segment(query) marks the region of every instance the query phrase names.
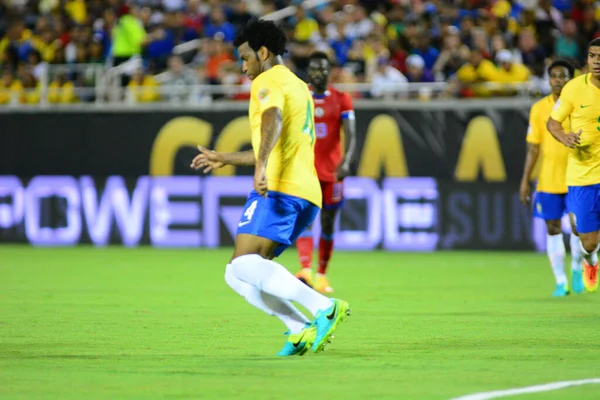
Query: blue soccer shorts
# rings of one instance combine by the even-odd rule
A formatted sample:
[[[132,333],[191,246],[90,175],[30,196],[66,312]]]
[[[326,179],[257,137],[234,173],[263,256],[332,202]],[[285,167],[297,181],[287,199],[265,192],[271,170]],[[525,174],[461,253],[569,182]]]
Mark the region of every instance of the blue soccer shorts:
[[[256,191],[252,191],[245,204],[242,216],[238,225],[237,234],[249,234],[269,239],[279,244],[273,255],[278,256],[294,242],[303,231],[311,225],[320,210],[319,207],[304,199],[282,193],[269,191],[266,198],[259,195]]]
[[[568,190],[569,190],[570,211],[574,214],[575,224],[578,232],[583,233],[588,233],[598,231],[600,230],[600,184],[594,184],[596,185],[582,186],[569,186]]]
[[[569,205],[568,194],[557,194],[542,192],[537,192],[534,197],[533,206],[533,215],[546,221],[559,220],[569,211]]]

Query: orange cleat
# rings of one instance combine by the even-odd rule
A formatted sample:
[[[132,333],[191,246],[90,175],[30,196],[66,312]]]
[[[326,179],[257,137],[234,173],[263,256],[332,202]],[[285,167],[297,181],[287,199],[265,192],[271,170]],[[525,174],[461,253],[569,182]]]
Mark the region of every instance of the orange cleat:
[[[598,288],[599,284],[598,279],[598,264],[593,266],[588,264],[584,261],[583,264],[583,281],[584,285],[588,292],[595,292]]]
[[[317,273],[316,278],[316,282],[314,288],[314,289],[323,294],[328,294],[333,293],[333,289],[330,285],[330,283],[328,279],[325,275]]]
[[[313,272],[311,268],[302,268],[295,276],[301,281],[311,288],[313,287],[313,283],[314,279]]]

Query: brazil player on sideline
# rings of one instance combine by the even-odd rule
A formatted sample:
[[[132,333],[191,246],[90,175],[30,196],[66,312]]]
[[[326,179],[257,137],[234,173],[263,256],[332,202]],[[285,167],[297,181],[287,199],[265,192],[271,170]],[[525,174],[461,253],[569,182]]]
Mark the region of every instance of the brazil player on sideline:
[[[205,173],[228,164],[255,166],[254,187],[246,202],[236,235],[234,253],[226,268],[225,279],[229,286],[254,306],[279,319],[289,328],[287,341],[278,356],[303,355],[310,347],[314,353],[322,350],[343,318],[350,313],[348,302],[336,299],[330,299],[303,284],[285,268],[272,260],[283,252],[314,220],[321,204],[321,191],[314,164],[314,104],[307,85],[283,65],[282,55],[285,51],[286,35],[274,22],[253,19],[239,32],[234,42],[242,62],[242,70],[252,81],[249,111],[253,150],[233,153],[217,153],[199,147],[200,153],[192,162],[192,168],[203,169]],[[314,321],[310,322],[290,301],[298,302],[314,315]]]
[[[547,124],[547,128],[554,137],[566,146],[571,148],[568,159],[567,178],[570,211],[574,214],[574,219],[581,242],[581,252],[584,259],[583,281],[587,290],[592,293],[598,289],[598,259],[597,255],[600,229],[600,37],[589,43],[587,63],[589,72],[573,79],[565,85]],[[565,131],[561,124],[569,118],[572,129]]]
[[[533,204],[535,216],[545,220],[547,229],[546,248],[556,283],[555,290],[553,296],[557,297],[566,296],[569,292],[567,277],[564,270],[565,260],[565,248],[562,231],[561,218],[568,210],[566,175],[568,153],[568,149],[553,138],[546,128],[546,123],[555,104],[564,86],[574,75],[574,67],[565,60],[555,60],[548,68],[549,81],[552,89],[552,93],[535,103],[531,108],[529,126],[527,135],[528,149],[520,189],[520,200],[525,204],[529,203],[530,178],[534,167],[537,161],[540,150],[542,155],[540,172]],[[582,278],[582,257],[580,253],[580,241],[578,237],[571,217],[572,232],[570,239],[572,259],[571,272],[572,289],[574,293],[581,293],[584,289]],[[564,130],[570,130],[568,118],[563,124]]]
[[[319,242],[319,262],[316,278],[313,282],[312,264],[313,242],[312,231],[310,227],[297,239],[296,244],[302,269],[295,276],[322,293],[332,293],[333,290],[326,276],[327,269],[333,251],[335,218],[343,202],[343,179],[350,174],[350,165],[356,145],[356,139],[355,116],[351,99],[349,95],[328,86],[328,82],[331,66],[327,54],[320,52],[315,52],[309,57],[308,74],[311,90],[315,106],[315,130],[316,134],[315,157],[315,165],[323,196],[323,208],[321,212],[321,234]],[[345,140],[344,153],[342,156],[341,136],[339,131],[343,124]]]

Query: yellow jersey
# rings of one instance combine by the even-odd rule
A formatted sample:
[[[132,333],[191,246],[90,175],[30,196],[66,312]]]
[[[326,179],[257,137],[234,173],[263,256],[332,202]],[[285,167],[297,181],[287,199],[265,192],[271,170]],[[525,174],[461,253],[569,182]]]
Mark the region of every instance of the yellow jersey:
[[[555,105],[554,96],[551,94],[534,103],[530,111],[530,115],[529,126],[526,139],[528,143],[536,144],[540,146],[541,154],[541,163],[537,187],[537,191],[556,194],[563,194],[568,192],[566,181],[566,175],[568,155],[568,148],[556,140],[546,128],[546,124]],[[563,124],[564,131],[569,131],[570,127],[567,118]]]
[[[262,113],[269,108],[276,107],[282,109],[283,126],[280,136],[269,156],[266,171],[269,191],[274,191],[304,199],[320,207],[322,203],[321,189],[314,163],[315,130],[314,125],[314,103],[307,84],[301,80],[291,71],[283,65],[277,65],[259,75],[252,81],[249,111],[249,118],[251,126],[252,145],[255,156],[258,160],[261,138],[261,129]]]
[[[563,89],[560,97],[551,114],[552,118],[561,123],[570,118],[570,131],[577,132],[581,129],[580,144],[575,148],[569,150],[566,182],[568,186],[587,186],[600,183],[600,89],[591,83],[591,74],[585,74],[577,77],[568,82]]]

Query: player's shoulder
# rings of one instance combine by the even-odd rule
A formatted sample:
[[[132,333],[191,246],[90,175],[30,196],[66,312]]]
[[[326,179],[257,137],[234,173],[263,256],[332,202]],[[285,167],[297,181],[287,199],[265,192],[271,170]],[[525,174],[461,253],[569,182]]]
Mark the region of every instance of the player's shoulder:
[[[531,110],[532,113],[539,110],[540,109],[545,108],[552,104],[553,102],[552,98],[552,94],[549,95],[544,97],[537,101],[532,105]]]
[[[587,86],[587,83],[589,79],[588,74],[582,74],[572,79],[563,87],[561,95],[566,92],[569,93],[582,88],[583,87]]]

